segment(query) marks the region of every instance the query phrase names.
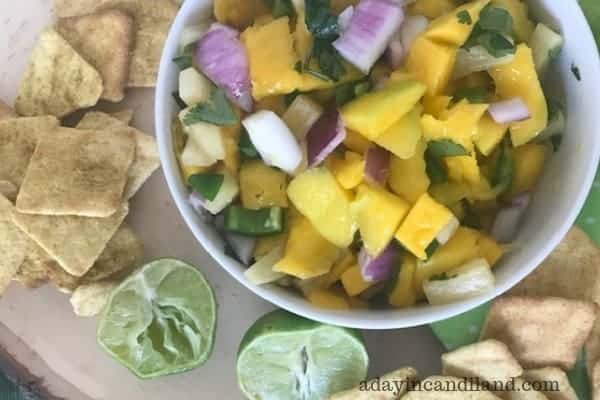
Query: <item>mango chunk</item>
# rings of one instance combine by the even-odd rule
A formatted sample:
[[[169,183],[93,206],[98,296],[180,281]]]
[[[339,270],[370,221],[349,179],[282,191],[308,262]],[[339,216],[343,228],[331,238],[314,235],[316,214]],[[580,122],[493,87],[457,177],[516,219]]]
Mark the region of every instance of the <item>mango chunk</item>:
[[[350,268],[342,274],[341,281],[344,288],[347,294],[351,297],[356,296],[362,293],[375,284],[375,282],[366,282],[362,276],[361,267],[356,264]]]
[[[514,165],[513,180],[510,191],[510,195],[514,196],[520,194],[533,190],[543,172],[546,159],[548,153],[548,149],[545,145],[541,144],[530,143],[514,149],[513,158]]]
[[[412,208],[395,235],[396,239],[408,250],[418,258],[422,260],[427,259],[426,249],[436,237],[441,232],[456,219],[450,210],[441,204],[437,202],[426,193],[423,194]]]
[[[513,18],[513,30],[518,42],[528,42],[535,28],[534,24],[528,17],[529,12],[527,2],[520,0],[492,0],[492,4],[499,6],[507,10]]]
[[[329,289],[317,289],[310,292],[307,296],[308,301],[312,304],[320,308],[334,310],[349,310],[350,306],[346,298],[343,294],[333,290]]]
[[[489,156],[501,142],[508,130],[508,125],[496,123],[489,115],[484,115],[479,122],[477,132],[473,138],[473,141],[480,152],[485,156]]]
[[[417,261],[415,257],[411,255],[405,255],[400,267],[400,271],[397,276],[392,290],[389,296],[388,300],[391,305],[398,308],[403,308],[415,305],[417,301],[417,292],[414,279],[417,266]]]
[[[392,239],[401,222],[408,213],[410,206],[405,200],[382,189],[363,184],[359,187],[356,199],[352,206],[352,210],[356,214],[356,218],[363,243],[365,248],[369,254],[375,256],[385,249]]]
[[[343,255],[338,259],[329,273],[325,277],[324,284],[327,288],[331,286],[340,280],[343,273],[357,263],[356,258],[353,253],[349,250],[345,250]]]
[[[341,111],[343,120],[347,128],[355,131],[372,140],[375,139],[387,130],[396,122],[406,114],[411,111],[424,94],[426,89],[424,85],[414,80],[407,80],[393,83],[379,90],[368,93],[349,103],[344,106]]]
[[[457,7],[453,0],[417,0],[412,4],[410,5],[408,10],[411,15],[421,15],[425,16],[430,19],[435,19],[444,15],[450,12]]]
[[[343,144],[349,149],[356,153],[364,155],[370,146],[371,145],[370,141],[363,136],[356,132],[351,130],[347,130],[346,133],[347,133],[346,138]]]
[[[256,244],[253,254],[254,258],[258,260],[266,255],[272,251],[276,248],[285,244],[287,239],[287,233],[284,233],[276,235],[259,237]]]
[[[470,155],[468,156],[464,156],[448,157],[444,159],[450,180],[461,183],[464,183],[476,185],[480,182],[481,178],[480,170],[475,156]]]
[[[490,266],[495,266],[504,254],[506,249],[499,243],[490,237],[482,233],[478,243],[479,249],[479,256],[484,257]]]
[[[346,151],[343,159],[336,154],[332,154],[326,161],[326,166],[334,175],[339,183],[343,188],[348,190],[356,188],[363,180],[365,165],[365,160],[361,155],[350,151]]]
[[[442,43],[457,47],[461,46],[467,41],[479,19],[480,12],[491,0],[477,0],[465,4],[446,14],[438,18],[432,22],[427,30],[423,35],[431,41]],[[469,14],[470,23],[465,23],[460,16]]]
[[[286,245],[284,256],[280,261],[276,263],[273,269],[274,271],[284,273],[302,279],[309,279],[328,274],[339,255],[339,249],[322,237],[312,225],[308,219],[304,218],[294,218]]]
[[[527,105],[532,118],[510,124],[510,132],[513,145],[517,147],[529,142],[547,127],[548,119],[548,106],[536,70],[531,49],[526,44],[519,44],[516,49],[515,57],[511,63],[495,66],[488,71],[495,83],[497,94],[503,99],[521,98]]]
[[[386,131],[374,140],[378,145],[386,149],[401,159],[407,159],[413,157],[416,151],[417,146],[422,136],[422,130],[420,121],[421,107],[417,105],[414,109],[395,123]]]
[[[422,35],[414,41],[409,52],[406,63],[407,70],[414,75],[416,79],[426,85],[427,89],[427,94],[431,96],[437,96],[443,94],[447,87],[453,71],[456,60],[457,50],[455,46],[435,42]]]
[[[448,96],[432,96],[426,95],[423,100],[424,113],[431,115],[435,118],[440,119],[442,114],[449,108],[452,101],[452,97]]]
[[[244,29],[252,24],[256,18],[265,15],[269,13],[266,3],[262,0],[247,0],[240,2],[237,0],[215,0],[213,4],[215,17],[217,21],[223,24],[229,25],[238,29]]]
[[[325,168],[314,168],[305,171],[294,178],[288,186],[288,197],[300,213],[309,219],[319,233],[331,242],[341,248],[347,247],[352,243],[357,227],[350,210],[352,195],[341,187],[331,172]]]
[[[258,100],[271,95],[288,94],[294,91],[300,86],[302,78],[294,68],[298,58],[294,49],[294,41],[289,29],[289,20],[286,16],[261,26],[252,26],[245,30],[241,36],[242,41],[245,46],[249,60],[253,97]]]
[[[424,158],[424,154],[426,147],[425,143],[421,141],[417,146],[415,153],[410,159],[401,159],[392,155],[390,163],[390,174],[388,178],[388,183],[393,192],[397,194],[412,204],[413,204],[420,198],[422,194],[426,193],[430,185],[430,180],[426,171],[426,163]]]
[[[280,170],[266,165],[260,161],[250,161],[244,163],[241,168],[239,173],[241,196],[243,206],[250,209],[260,209],[275,206],[284,207],[288,207],[287,193],[286,195],[287,181],[286,174]]]

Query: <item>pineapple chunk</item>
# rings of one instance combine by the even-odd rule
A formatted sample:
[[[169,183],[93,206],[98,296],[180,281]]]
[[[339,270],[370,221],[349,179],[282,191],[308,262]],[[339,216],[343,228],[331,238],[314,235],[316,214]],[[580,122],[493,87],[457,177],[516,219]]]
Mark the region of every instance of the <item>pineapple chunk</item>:
[[[284,207],[288,207],[287,193],[286,195],[287,181],[286,174],[280,170],[270,167],[259,161],[249,161],[242,165],[239,175],[242,203],[245,208],[254,209],[260,209],[275,206]]]
[[[404,80],[392,83],[379,90],[364,95],[344,106],[341,111],[343,120],[347,128],[354,130],[371,140],[375,139],[391,127],[397,121],[413,109],[425,92],[426,88],[423,84],[413,80]]]
[[[253,265],[244,272],[244,276],[251,282],[257,285],[261,285],[277,281],[285,276],[284,274],[274,271],[273,266],[283,257],[284,251],[283,245],[279,245],[271,250],[266,254],[258,259]]]
[[[489,115],[484,115],[478,125],[477,132],[473,138],[473,140],[478,150],[486,157],[492,153],[501,142],[508,130],[508,125],[496,123]]]
[[[359,187],[357,196],[352,208],[355,213],[359,229],[365,248],[370,255],[376,256],[389,244],[400,224],[409,211],[410,205],[405,200],[382,189],[363,184]]]
[[[239,186],[237,181],[233,175],[226,169],[221,169],[217,172],[224,176],[223,182],[216,196],[213,200],[206,200],[203,207],[212,214],[216,215],[223,211],[228,206],[232,203],[239,193]]]
[[[424,142],[420,142],[413,157],[404,160],[394,156],[391,157],[390,168],[390,174],[388,179],[390,187],[392,191],[413,204],[417,201],[422,194],[426,193],[430,185],[430,180],[426,171],[426,163],[424,157],[426,146]]]
[[[422,110],[422,106],[416,106],[414,109],[394,124],[387,130],[374,140],[379,146],[386,149],[396,156],[402,159],[408,159],[414,156],[419,142],[422,136],[422,130],[420,120],[420,115]]]
[[[285,249],[284,257],[274,266],[273,270],[279,272],[294,276],[301,279],[309,279],[324,275],[328,273],[339,256],[340,250],[335,246],[322,237],[312,225],[308,219],[304,218],[295,218],[292,223],[287,243]]]
[[[408,215],[398,230],[395,237],[404,247],[420,259],[423,260],[427,259],[426,249],[439,234],[443,231],[445,236],[449,235],[444,231],[446,227],[450,225],[456,225],[456,219],[449,209],[434,200],[426,193],[424,193],[410,211]]]
[[[331,172],[325,168],[313,168],[300,174],[292,180],[288,186],[288,197],[301,214],[308,218],[319,232],[332,243],[341,248],[347,247],[352,243],[357,227],[350,210],[352,195],[341,187]]]
[[[513,196],[533,190],[539,179],[544,169],[544,165],[548,154],[548,149],[545,145],[541,144],[530,143],[516,148],[513,155],[514,163],[514,172],[512,185],[509,194]]]
[[[210,158],[214,159],[216,161],[225,159],[225,150],[223,142],[223,137],[222,127],[221,127],[204,122],[197,122],[191,125],[186,125],[184,122],[186,115],[190,112],[191,108],[187,108],[180,112],[179,117],[184,130],[188,137],[188,143],[193,142]],[[190,165],[207,166],[204,164],[185,164]]]
[[[365,161],[362,156],[354,152],[346,151],[345,155],[343,159],[335,153],[328,157],[326,161],[326,166],[334,175],[342,187],[349,190],[355,188],[363,181],[365,165]]]
[[[317,289],[310,292],[307,297],[310,303],[320,308],[334,310],[349,310],[350,306],[344,294],[334,290],[330,289]]]
[[[406,255],[403,259],[400,269],[391,292],[388,299],[390,305],[400,308],[414,306],[417,301],[417,293],[414,280],[417,262],[415,257],[411,255]]]
[[[239,142],[241,135],[241,122],[231,126],[226,126],[222,128],[222,135],[225,154],[223,162],[226,168],[233,174],[237,176],[240,164]]]
[[[193,106],[200,103],[205,103],[210,99],[212,87],[211,82],[204,76],[197,71],[193,66],[180,72],[179,79],[179,97],[189,106]]]
[[[465,4],[442,16],[433,21],[423,36],[434,42],[442,43],[457,47],[462,46],[469,37],[479,19],[480,12],[491,0],[476,0]],[[458,16],[463,13],[468,13],[472,23],[464,23]]]
[[[341,278],[342,284],[348,296],[352,297],[358,295],[362,293],[375,284],[375,282],[366,282],[362,276],[362,274],[360,266],[356,264],[343,273]]]

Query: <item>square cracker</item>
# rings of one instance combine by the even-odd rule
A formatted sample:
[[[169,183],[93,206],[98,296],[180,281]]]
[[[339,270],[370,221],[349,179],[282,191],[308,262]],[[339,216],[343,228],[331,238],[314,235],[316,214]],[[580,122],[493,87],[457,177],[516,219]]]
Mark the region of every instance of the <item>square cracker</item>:
[[[58,127],[59,121],[53,117],[34,117],[30,118],[19,118],[4,120],[0,121],[0,180],[8,181],[18,187],[20,187],[30,160],[40,137],[50,133]]]
[[[496,339],[506,344],[516,358],[524,368],[535,368],[553,366],[568,370],[574,366],[578,355],[590,333],[596,317],[594,303],[553,297],[538,298],[513,296],[500,298],[494,301],[488,315],[481,334],[481,339]]]
[[[14,202],[16,199],[18,192],[18,187],[14,184],[11,182],[7,180],[0,180],[0,194],[12,202]]]
[[[38,244],[68,272],[73,275],[80,277],[84,275],[90,270],[120,226],[128,213],[128,207],[126,203],[115,213],[107,218],[90,218],[74,216],[53,216],[31,215],[13,212],[12,218],[16,225]]]
[[[17,117],[17,116],[13,109],[5,103],[4,102],[0,100],[0,120],[5,119],[13,118]]]
[[[402,368],[387,374],[377,379],[380,388],[391,386],[395,390],[383,390],[379,391],[369,390],[361,390],[361,387],[356,388],[335,394],[328,398],[331,400],[394,400],[401,397],[407,390],[407,386],[409,382],[417,380],[417,372],[414,368],[408,367]],[[373,387],[373,382],[367,382],[366,387]],[[397,388],[398,383],[402,386]]]
[[[140,131],[132,128],[135,132],[136,146],[136,151],[135,158],[129,170],[129,175],[127,184],[125,190],[124,198],[128,199],[134,196],[145,182],[160,166],[160,161],[155,138]],[[99,112],[88,112],[78,124],[78,128],[83,129],[100,129],[103,127],[113,129],[118,129],[126,126],[122,121],[118,120],[107,114]]]
[[[17,113],[24,116],[49,115],[63,117],[79,109],[94,106],[98,101],[103,91],[102,77],[97,70],[84,60],[62,36],[53,29],[47,29],[41,35],[32,53],[30,62],[22,79],[15,105]]]
[[[133,42],[134,28],[133,18],[123,11],[115,9],[77,17],[62,18],[57,22],[56,29],[77,52],[99,72],[103,80],[104,88],[102,99],[114,102],[123,101],[129,71],[130,59],[130,48]]]
[[[134,17],[136,28],[136,35],[129,72],[128,87],[155,87],[156,79],[162,50],[171,25],[179,9],[179,3],[174,0],[54,0],[56,14],[60,17],[69,17],[89,14],[97,11],[117,8],[127,12]]]
[[[45,250],[44,250],[32,240],[28,238],[28,247],[27,254],[15,278],[15,280],[27,288],[34,289],[39,287],[47,283],[49,278],[46,269],[46,264],[57,264],[48,254]]]
[[[510,388],[515,390],[507,390],[496,393],[500,396],[505,400],[550,400],[541,392],[532,390],[529,386],[525,387],[527,383],[525,379],[521,378],[514,378],[514,387]]]
[[[567,375],[562,369],[551,367],[523,371],[523,379],[533,384],[544,385],[549,383],[555,387],[546,387],[543,392],[549,400],[578,400],[577,394],[571,385]]]
[[[135,155],[135,138],[130,128],[125,127],[119,130],[111,131],[80,130],[68,128],[58,128],[51,134],[41,138],[31,159],[16,202],[17,210],[23,213],[45,215],[70,215],[90,217],[107,217],[115,213],[122,203],[123,194],[129,170]]]
[[[28,239],[12,221],[11,216],[14,207],[10,201],[2,196],[0,196],[0,295],[2,295],[12,281],[26,257],[28,246]]]

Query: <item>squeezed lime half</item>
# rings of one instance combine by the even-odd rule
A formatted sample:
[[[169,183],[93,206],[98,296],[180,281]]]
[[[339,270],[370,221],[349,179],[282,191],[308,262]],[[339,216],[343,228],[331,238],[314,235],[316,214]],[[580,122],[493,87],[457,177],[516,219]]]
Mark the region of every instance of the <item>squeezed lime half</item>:
[[[150,378],[182,372],[196,367],[204,363],[209,357],[212,351],[216,324],[216,304],[213,291],[203,275],[195,268],[181,261],[173,259],[161,259],[148,264],[131,276],[113,291],[99,325],[98,334],[98,343],[113,357],[141,378]]]
[[[368,356],[362,336],[358,331],[319,323],[279,310],[268,314],[257,321],[244,336],[238,353],[237,366],[237,375],[240,388],[247,398],[253,400],[320,400],[332,394],[352,388],[366,378],[368,366]]]

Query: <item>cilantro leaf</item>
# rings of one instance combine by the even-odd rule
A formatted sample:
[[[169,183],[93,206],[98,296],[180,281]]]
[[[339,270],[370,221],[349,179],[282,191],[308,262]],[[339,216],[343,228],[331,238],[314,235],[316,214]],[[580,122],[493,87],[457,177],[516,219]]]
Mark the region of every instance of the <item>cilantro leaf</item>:
[[[173,62],[177,65],[180,70],[184,70],[193,66],[193,54],[196,44],[197,43],[193,43],[186,45],[181,55],[173,59]]]
[[[435,238],[429,245],[426,249],[425,251],[428,259],[432,257],[436,250],[440,247],[440,244]]]
[[[512,149],[509,140],[505,139],[502,146],[499,158],[496,165],[492,181],[492,185],[497,192],[501,194],[508,190],[512,184],[514,172],[514,162]]]
[[[464,147],[448,139],[443,139],[429,142],[425,155],[426,165],[426,171],[432,183],[442,183],[447,182],[448,178],[446,169],[443,163],[443,159],[446,157],[450,157],[468,155],[469,153]]]
[[[473,21],[471,16],[467,10],[463,10],[458,13],[457,12],[457,16],[459,23],[466,25],[472,25]]]
[[[206,199],[210,201],[214,200],[221,188],[224,181],[224,174],[206,173],[202,173],[193,175],[188,178],[188,183],[192,188],[196,192]]]
[[[331,10],[329,0],[305,0],[305,21],[308,29],[316,39],[327,39],[331,41],[335,40],[339,35],[339,29],[338,18]]]
[[[238,117],[230,103],[226,97],[225,92],[219,88],[214,90],[208,103],[204,104],[199,104],[191,108],[184,117],[184,123],[188,126],[198,122],[206,122],[215,125],[222,126],[233,125],[239,122]]]
[[[581,81],[582,79],[581,77],[581,73],[578,67],[578,66],[573,63],[571,66],[571,70],[573,74],[578,81]]]
[[[498,33],[508,35],[512,35],[514,22],[510,13],[504,8],[493,6],[487,6],[480,12],[480,18],[478,23],[479,27],[485,31]]]
[[[246,130],[244,129],[241,135],[238,146],[239,151],[243,158],[252,160],[253,159],[259,159],[261,158],[257,150],[253,144]]]
[[[272,15],[275,19],[286,16],[291,17],[295,15],[295,11],[293,6],[290,0],[265,0],[268,6],[271,10]]]
[[[512,37],[514,20],[508,11],[502,8],[495,6],[487,6],[481,11],[479,20],[473,30],[464,47],[468,49],[478,45],[484,47],[489,54],[496,58],[499,58],[516,53],[516,48]]]

